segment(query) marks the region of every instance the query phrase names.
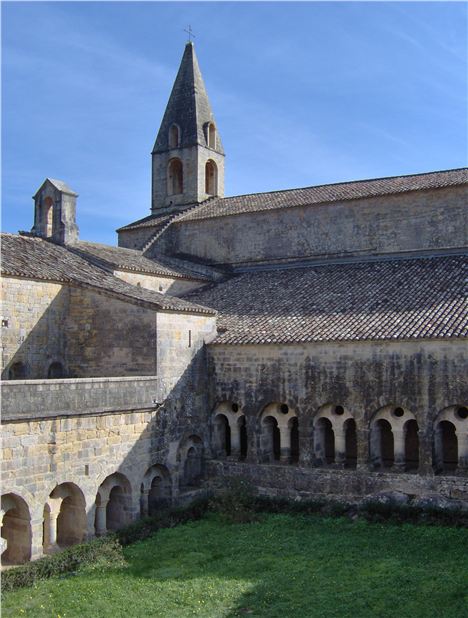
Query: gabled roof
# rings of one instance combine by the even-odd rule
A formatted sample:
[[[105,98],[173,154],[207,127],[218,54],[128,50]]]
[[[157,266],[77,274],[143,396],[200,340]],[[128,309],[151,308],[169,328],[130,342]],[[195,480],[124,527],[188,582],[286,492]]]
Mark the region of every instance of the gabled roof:
[[[180,148],[199,144],[207,146],[204,131],[205,123],[214,122],[214,118],[206,91],[205,85],[200,71],[193,44],[189,41],[186,45],[177,76],[173,86],[158,135],[152,153],[167,151],[169,149],[168,138],[170,125],[178,124],[181,134]],[[218,142],[217,152],[223,152],[221,142]]]
[[[244,195],[222,198],[211,198],[200,204],[188,209],[173,218],[173,223],[179,223],[206,219],[301,206],[313,206],[319,204],[338,202],[348,202],[352,200],[369,198],[415,191],[421,191],[468,184],[468,168],[455,169],[402,176],[389,177],[315,186],[310,187]],[[155,226],[161,221],[161,215],[151,215],[142,219],[129,224],[119,229],[121,231]]]
[[[276,344],[313,342],[453,338],[468,337],[468,311],[467,294],[468,256],[445,256],[439,257],[383,260],[366,262],[333,264],[304,268],[252,272],[239,275],[219,284],[185,295],[186,299],[211,307],[218,311],[218,335],[214,344]]]
[[[59,180],[50,178],[46,178],[34,195],[33,197],[35,197],[46,183],[49,182],[57,189],[62,192],[76,197],[79,195],[71,189],[64,181]]]
[[[62,246],[37,237],[2,233],[1,238],[1,252],[2,256],[1,267],[2,274],[17,277],[69,284],[91,288],[108,293],[130,302],[140,301],[159,310],[214,315],[214,311],[196,304],[129,284],[96,266]]]
[[[255,212],[341,201],[347,201],[415,191],[435,189],[468,183],[468,168],[458,169],[403,176],[390,177],[316,186],[311,187],[246,195],[224,198],[218,198],[210,199],[188,212],[175,219],[175,221],[190,221]]]
[[[67,246],[68,250],[81,256],[99,265],[107,266],[116,269],[120,269],[135,272],[159,275],[165,277],[178,278],[203,281],[209,281],[213,279],[205,274],[198,273],[196,268],[190,268],[190,264],[182,263],[172,264],[170,259],[164,260],[157,260],[148,258],[143,255],[141,251],[137,250],[84,241],[80,241]]]

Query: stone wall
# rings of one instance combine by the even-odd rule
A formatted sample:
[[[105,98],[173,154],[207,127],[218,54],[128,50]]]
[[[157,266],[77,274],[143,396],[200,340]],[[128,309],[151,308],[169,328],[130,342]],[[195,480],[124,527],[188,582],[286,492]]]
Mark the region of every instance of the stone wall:
[[[416,191],[403,194],[275,210],[194,221],[184,220],[172,225],[157,243],[169,254],[181,254],[214,263],[238,266],[274,261],[280,262],[318,258],[382,255],[417,251],[453,249],[466,246],[467,237],[466,218],[466,191],[464,187],[452,187],[426,191]],[[118,242],[127,247],[123,232]]]
[[[168,294],[174,296],[178,296],[199,288],[207,284],[207,281],[165,277],[146,273],[138,273],[120,270],[116,270],[113,274],[123,280],[131,284],[155,291],[164,294]]]
[[[60,361],[66,368],[65,339],[65,331],[64,326],[69,304],[68,288],[60,284],[9,277],[2,277],[2,379],[8,378],[9,370],[14,363],[22,362],[26,368],[25,378],[46,377],[51,363]]]
[[[131,302],[126,302],[117,298],[88,289],[70,288],[70,301],[67,319],[67,353],[70,375],[75,377],[100,376],[156,375],[156,310]]]
[[[330,479],[341,479],[333,493],[340,493],[348,473],[351,481],[359,476],[359,481],[353,482],[353,492],[363,494],[375,485],[375,490],[393,488],[394,471],[399,470],[403,480],[397,484],[411,486],[414,492],[445,491],[443,481],[434,481],[436,466],[436,424],[443,414],[451,414],[457,427],[458,451],[458,468],[447,475],[454,478],[449,484],[451,493],[458,494],[468,501],[467,483],[468,473],[468,418],[456,418],[456,406],[464,406],[468,403],[466,345],[463,341],[377,342],[242,346],[209,345],[209,371],[213,375],[214,389],[212,404],[212,436],[217,434],[213,415],[228,402],[234,402],[239,408],[237,415],[244,415],[247,429],[247,462],[255,466],[247,473],[260,486],[264,486],[268,474],[270,491],[281,492],[287,488],[292,476],[303,479],[301,487],[292,492],[325,493],[326,482],[314,470],[316,466],[327,469],[327,462],[317,454],[318,417],[329,417],[335,406],[340,406],[344,418],[354,418],[357,437],[356,472],[345,470]],[[283,472],[278,462],[272,462],[274,472],[265,473],[265,445],[264,440],[266,428],[262,423],[262,412],[269,404],[286,405],[289,410],[286,420],[292,415],[298,420],[298,466],[308,472]],[[417,471],[404,472],[405,448],[399,450],[402,459],[398,459],[397,444],[402,440],[398,420],[389,412],[395,444],[395,461],[391,469],[377,472],[372,443],[372,428],[377,416],[400,407],[403,418],[417,421],[419,445]],[[280,421],[281,445],[281,463],[288,464],[289,446],[283,451],[283,442],[291,439]],[[345,458],[339,459],[338,429],[333,425],[337,457],[330,467],[343,469],[346,465]]]

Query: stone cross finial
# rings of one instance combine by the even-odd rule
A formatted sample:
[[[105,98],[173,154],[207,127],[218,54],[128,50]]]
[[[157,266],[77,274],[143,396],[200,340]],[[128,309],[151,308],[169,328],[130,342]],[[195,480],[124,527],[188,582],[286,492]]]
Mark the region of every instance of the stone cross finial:
[[[190,26],[189,24],[187,29],[183,29],[185,30],[183,31],[188,33],[188,42],[192,42],[192,38],[195,38],[195,36],[193,33],[192,29],[191,28],[191,24]]]

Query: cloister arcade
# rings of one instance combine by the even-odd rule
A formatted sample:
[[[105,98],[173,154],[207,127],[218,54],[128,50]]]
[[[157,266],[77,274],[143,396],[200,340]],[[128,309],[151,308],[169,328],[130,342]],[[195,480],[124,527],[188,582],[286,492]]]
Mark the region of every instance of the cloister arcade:
[[[251,446],[257,444],[256,452],[249,452],[249,460],[258,463],[303,464],[319,467],[356,468],[358,460],[358,432],[363,430],[368,437],[368,460],[366,465],[372,470],[399,472],[418,472],[420,465],[420,428],[414,413],[398,405],[388,405],[377,410],[363,426],[350,411],[340,405],[328,404],[321,406],[315,414],[303,418],[285,403],[274,402],[262,407],[258,421],[254,420],[248,425],[246,414],[239,404],[231,401],[223,401],[215,407],[212,417],[212,453],[215,458],[245,459]],[[433,467],[435,474],[448,473],[468,468],[468,409],[464,406],[452,406],[443,410],[437,417],[433,427]],[[305,448],[309,451],[307,458],[303,457]],[[258,441],[252,434],[258,431]],[[302,430],[303,434],[300,442],[299,438]]]

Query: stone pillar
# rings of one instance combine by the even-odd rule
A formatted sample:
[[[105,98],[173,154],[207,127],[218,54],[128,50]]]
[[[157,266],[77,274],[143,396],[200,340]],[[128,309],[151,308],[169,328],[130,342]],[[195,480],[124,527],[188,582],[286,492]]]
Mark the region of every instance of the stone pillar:
[[[433,463],[432,459],[433,459],[432,431],[428,431],[424,434],[421,430],[418,431],[419,445],[419,461],[418,474],[423,475],[430,476],[434,475]]]
[[[107,524],[106,509],[108,501],[102,501],[100,505],[96,505],[96,518],[95,520],[96,536],[101,536],[107,534]]]
[[[455,432],[458,442],[458,466],[460,470],[468,470],[468,437],[466,433],[456,429]]]
[[[58,512],[50,511],[49,518],[49,545],[47,548],[48,551],[52,551],[57,548],[57,524]]]
[[[362,428],[357,427],[356,431],[357,443],[357,470],[366,470],[373,469],[372,463],[370,460],[369,437],[369,431],[368,427]]]
[[[246,427],[248,444],[246,462],[254,464],[257,463],[261,463],[262,456],[260,443],[261,437],[261,427],[260,422],[254,414],[245,414],[246,422]]]
[[[231,452],[230,457],[237,460],[240,456],[240,428],[236,418],[230,426],[231,432]]]
[[[299,433],[299,465],[310,467],[313,461],[314,445],[313,427],[309,428],[306,417],[300,418]]]
[[[149,498],[149,489],[144,489],[140,494],[140,513],[141,517],[147,517],[149,513],[149,506],[148,502]]]
[[[402,429],[394,429],[392,428],[394,440],[394,470],[402,472],[405,470],[406,461],[405,448],[405,431]]]
[[[287,424],[286,425],[278,423],[278,427],[280,432],[280,463],[285,464],[289,464],[291,456],[291,431]]]
[[[343,425],[334,427],[335,447],[335,467],[344,468],[346,461],[346,446],[345,433]]]

